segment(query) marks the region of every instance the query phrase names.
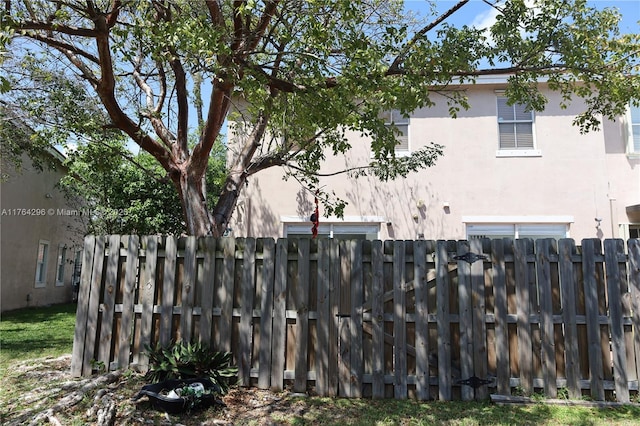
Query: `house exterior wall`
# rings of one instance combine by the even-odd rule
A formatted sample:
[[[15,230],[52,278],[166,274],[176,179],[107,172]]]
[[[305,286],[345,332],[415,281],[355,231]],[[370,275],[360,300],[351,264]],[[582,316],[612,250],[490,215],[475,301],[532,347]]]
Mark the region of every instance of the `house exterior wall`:
[[[70,210],[63,195],[56,187],[64,172],[44,169],[41,173],[34,169],[29,158],[24,155],[21,169],[17,170],[10,164],[3,164],[3,174],[8,174],[8,179],[0,183],[1,206],[0,231],[0,282],[1,286],[0,309],[4,311],[33,306],[41,306],[72,301],[72,282],[76,252],[82,248],[82,237],[77,216],[72,216],[80,212]],[[43,280],[39,283],[36,276],[39,247],[40,243],[48,244],[46,266],[43,271]],[[66,257],[62,263],[63,273],[58,277],[58,257],[64,249]]]
[[[470,225],[529,224],[544,225],[563,224],[567,226],[566,236],[576,239],[624,237],[624,225],[631,223],[624,207],[640,203],[640,158],[628,155],[626,151],[627,126],[624,120],[604,122],[601,131],[580,134],[578,127],[571,125],[575,116],[585,108],[577,100],[566,109],[559,108],[560,98],[541,85],[540,89],[550,100],[544,112],[534,113],[535,152],[533,156],[502,156],[498,151],[497,92],[505,86],[496,79],[465,88],[472,108],[459,113],[457,119],[450,118],[445,99],[434,94],[435,107],[415,111],[409,121],[409,147],[413,151],[432,141],[444,146],[444,155],[431,167],[390,182],[381,182],[372,177],[352,179],[344,175],[320,178],[320,186],[348,202],[343,219],[321,217],[320,223],[377,224],[379,239],[463,239],[469,237]],[[285,236],[290,224],[312,227],[308,219],[313,211],[313,195],[304,190],[294,180],[282,181],[282,169],[274,168],[259,173],[251,178],[230,227],[235,236]],[[329,173],[348,167],[366,164],[370,160],[369,141],[355,133],[349,137],[354,149],[346,155],[328,158],[322,172]]]

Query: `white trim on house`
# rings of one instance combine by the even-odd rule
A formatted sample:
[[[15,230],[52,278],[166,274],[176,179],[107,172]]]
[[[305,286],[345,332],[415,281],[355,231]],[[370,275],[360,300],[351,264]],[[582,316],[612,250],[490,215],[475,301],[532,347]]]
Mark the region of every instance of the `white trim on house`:
[[[569,230],[570,224],[574,222],[573,216],[466,216],[462,218],[465,226],[467,238],[478,237],[504,237],[523,238],[528,237],[543,238],[547,237],[552,238],[569,238],[570,234]]]
[[[574,223],[575,221],[574,216],[568,215],[548,216],[544,215],[524,216],[512,216],[462,216],[462,223],[497,223],[495,224],[503,223],[527,223],[531,224],[542,223]]]
[[[380,235],[380,224],[386,221],[384,218],[379,216],[347,216],[342,219],[336,218],[321,218],[318,229],[318,234],[333,238],[342,234],[354,234],[363,235],[371,239],[378,239]],[[283,235],[285,238],[292,234],[299,235],[311,235],[311,223],[308,218],[304,218],[297,216],[282,216],[281,221],[283,225]]]

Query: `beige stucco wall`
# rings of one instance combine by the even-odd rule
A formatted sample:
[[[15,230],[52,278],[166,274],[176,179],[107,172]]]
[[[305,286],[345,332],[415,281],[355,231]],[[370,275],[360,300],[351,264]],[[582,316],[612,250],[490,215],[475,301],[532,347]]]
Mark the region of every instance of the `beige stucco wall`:
[[[321,178],[320,184],[325,191],[334,192],[349,203],[345,211],[345,219],[356,220],[360,217],[379,217],[381,221],[379,237],[383,239],[412,239],[422,236],[427,239],[461,239],[466,237],[465,218],[515,218],[522,223],[529,221],[536,223],[541,218],[571,218],[569,234],[574,239],[618,237],[618,223],[628,223],[624,206],[640,203],[640,161],[626,156],[624,126],[621,122],[605,122],[602,131],[583,134],[571,122],[582,109],[580,102],[574,102],[566,111],[558,107],[559,97],[547,91],[550,103],[544,112],[536,113],[534,128],[537,148],[542,156],[530,157],[497,157],[498,133],[496,115],[496,92],[500,85],[483,84],[466,89],[472,109],[460,112],[456,120],[449,117],[445,100],[434,95],[437,107],[415,111],[410,121],[409,131],[410,149],[415,150],[432,141],[444,146],[444,153],[435,166],[392,182],[380,182],[374,178],[350,179],[344,176]],[[282,218],[289,216],[308,217],[313,211],[313,195],[301,189],[295,180],[282,181],[282,170],[274,168],[253,176],[243,196],[244,201],[235,216],[241,223],[231,223],[235,235],[264,236],[283,236]],[[354,149],[345,156],[329,158],[323,172],[330,172],[348,166],[363,165],[369,161],[368,141],[353,133],[351,138]],[[595,218],[603,219],[597,229]],[[328,222],[333,219],[323,217],[321,221]]]
[[[10,178],[0,184],[1,205],[0,230],[0,257],[1,311],[5,311],[30,306],[39,306],[72,301],[72,288],[73,262],[76,251],[81,249],[82,240],[80,224],[75,216],[68,216],[72,212],[65,199],[56,186],[62,176],[62,172],[46,170],[37,173],[28,157],[23,157],[21,172],[17,171],[10,165],[3,163],[3,173],[9,174]],[[46,281],[43,287],[36,287],[36,262],[40,240],[48,241],[49,249],[46,273]],[[66,245],[66,258],[63,284],[56,283],[56,265],[60,245]],[[26,215],[28,209],[32,215]]]

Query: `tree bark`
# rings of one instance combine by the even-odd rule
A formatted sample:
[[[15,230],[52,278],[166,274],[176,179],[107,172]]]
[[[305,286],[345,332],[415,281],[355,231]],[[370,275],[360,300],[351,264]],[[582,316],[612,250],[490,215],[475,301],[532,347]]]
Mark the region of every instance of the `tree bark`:
[[[188,234],[196,236],[221,236],[220,232],[216,232],[217,228],[214,223],[214,219],[208,208],[205,195],[206,189],[202,176],[190,174],[185,169],[172,176],[172,180],[178,191],[180,199],[182,200],[183,214]]]

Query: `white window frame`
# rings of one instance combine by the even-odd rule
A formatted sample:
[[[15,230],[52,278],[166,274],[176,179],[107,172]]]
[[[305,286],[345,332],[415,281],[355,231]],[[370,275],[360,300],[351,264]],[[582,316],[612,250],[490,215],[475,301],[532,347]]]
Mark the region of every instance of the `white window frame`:
[[[466,233],[466,239],[488,235],[495,237],[527,238],[530,234],[536,234],[538,238],[570,238],[570,224],[574,222],[574,218],[570,216],[468,216],[461,219],[465,223]]]
[[[319,235],[325,235],[329,238],[335,238],[341,234],[355,234],[364,235],[368,239],[379,239],[380,233],[380,224],[384,222],[384,218],[378,217],[350,217],[346,216],[343,221],[332,219],[320,221],[318,232]],[[283,225],[283,234],[286,239],[290,235],[302,235],[312,237],[311,233],[312,223],[306,218],[302,218],[295,216],[286,216],[281,218]]]
[[[632,237],[637,238],[634,236],[640,233],[640,223],[623,223],[619,225],[619,238],[622,238],[625,242]]]
[[[42,288],[46,287],[47,277],[47,273],[49,250],[50,242],[47,240],[39,240],[36,255],[35,282],[35,288]],[[43,247],[43,255],[41,260],[40,258],[40,248]]]
[[[385,121],[384,124],[385,126],[389,127],[393,126],[397,128],[399,126],[406,126],[406,137],[407,141],[406,145],[406,149],[396,146],[394,150],[396,156],[399,157],[409,156],[411,154],[410,135],[410,118],[408,117],[405,118],[399,110],[389,110],[384,112],[389,114],[390,121]]]
[[[628,158],[640,158],[640,135],[639,133],[638,140],[634,140],[634,128],[638,129],[637,131],[640,133],[640,106],[635,106],[629,105],[627,109],[626,117],[627,125],[627,145],[626,150]],[[635,117],[638,121],[634,121],[634,114],[632,113],[632,109],[635,110],[637,116]]]
[[[59,287],[64,285],[65,272],[66,262],[66,251],[67,247],[63,244],[58,244],[58,252],[56,264],[56,272],[55,285]]]
[[[498,137],[498,149],[496,152],[496,157],[539,157],[543,155],[540,150],[536,148],[537,146],[535,127],[535,115],[533,111],[530,111],[530,120],[517,119],[511,120],[502,120],[498,114],[499,108],[499,103],[501,99],[507,99],[503,91],[496,91],[496,126]],[[524,124],[530,123],[531,127],[532,144],[532,148],[502,148],[500,145],[500,125],[503,124]],[[515,108],[520,104],[516,103],[512,106]]]

